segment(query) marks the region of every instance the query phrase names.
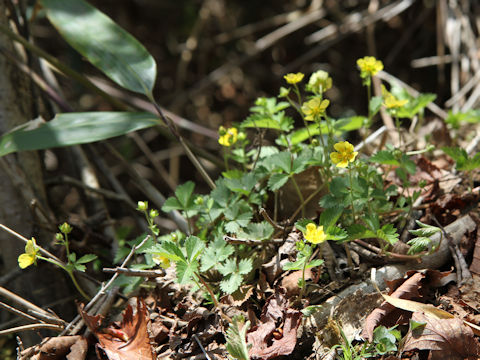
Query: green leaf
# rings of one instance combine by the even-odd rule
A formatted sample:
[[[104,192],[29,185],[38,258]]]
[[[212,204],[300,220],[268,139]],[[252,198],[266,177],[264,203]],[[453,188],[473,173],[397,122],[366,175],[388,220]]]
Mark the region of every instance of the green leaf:
[[[208,247],[202,255],[201,260],[201,266],[200,270],[203,272],[207,271],[213,267],[227,259],[234,251],[234,247],[226,243],[226,242],[223,238],[219,237],[210,243]]]
[[[130,132],[154,126],[161,123],[154,115],[147,113],[119,112],[86,112],[84,113],[73,113],[57,114],[53,120],[46,122],[40,119],[32,120],[22,125],[3,135],[0,139],[0,156],[19,151],[36,150],[90,143],[126,134]]]
[[[319,311],[323,306],[321,305],[311,305],[302,309],[301,311],[305,318],[313,315]]]
[[[161,209],[163,212],[167,213],[174,210],[182,210],[183,208],[179,201],[174,197],[169,197],[164,203]]]
[[[176,271],[177,279],[179,284],[185,284],[190,282],[194,276],[194,275],[198,270],[198,262],[193,262],[189,263],[183,262],[177,262],[176,265]]]
[[[174,243],[170,241],[163,241],[161,244],[157,244],[148,249],[145,249],[144,252],[147,253],[156,254],[167,257],[168,259],[173,261],[177,263],[182,262],[186,262],[187,260],[184,255],[181,249]]]
[[[235,259],[231,258],[230,258],[226,260],[224,264],[220,264],[217,268],[220,273],[225,276],[237,272],[237,264]]]
[[[372,117],[377,114],[381,107],[383,99],[381,96],[375,96],[371,98],[369,105],[369,111]]]
[[[268,183],[268,187],[271,191],[275,191],[278,190],[286,184],[289,178],[289,175],[284,173],[274,173],[269,179],[267,185]]]
[[[310,261],[307,265],[306,267],[307,269],[320,266],[321,265],[325,262],[324,261],[323,259],[317,259]]]
[[[371,162],[375,162],[380,164],[391,165],[400,165],[399,161],[397,160],[392,151],[384,150],[380,150],[374,155],[370,157],[369,161]]]
[[[195,261],[196,259],[202,252],[205,248],[205,243],[199,238],[195,236],[189,236],[186,240],[185,245],[187,256],[187,260],[191,262]]]
[[[229,275],[224,279],[220,282],[220,288],[224,293],[229,294],[233,293],[234,292],[239,288],[242,283],[243,277],[238,273],[234,273]]]
[[[246,333],[250,325],[250,320],[245,323],[243,317],[239,316],[235,316],[233,319],[231,324],[226,332],[226,348],[231,358],[238,360],[250,360],[248,353],[251,346],[252,345],[248,346],[246,342]]]
[[[459,128],[461,123],[463,122],[470,123],[476,123],[480,122],[480,110],[470,110],[466,112],[453,113],[452,111],[449,111],[447,119],[444,119],[446,123],[451,125],[454,129],[458,129]]]
[[[246,238],[250,240],[260,240],[260,241],[269,239],[273,235],[274,229],[272,225],[265,221],[258,223],[252,223],[248,224],[244,230],[240,230],[237,235],[242,238]]]
[[[242,275],[246,275],[247,274],[251,271],[253,267],[253,263],[251,258],[247,258],[245,259],[241,259],[238,265],[238,273]]]
[[[192,196],[194,188],[195,188],[195,183],[191,181],[190,181],[178,186],[175,191],[175,194],[179,202],[182,206],[182,210],[187,210],[191,208],[194,204],[194,201]]]
[[[241,178],[227,179],[225,181],[226,186],[233,192],[241,193],[247,196],[249,195],[251,191],[255,186],[257,182],[257,178],[253,172],[246,173]]]
[[[307,260],[305,257],[300,257],[294,262],[288,262],[284,264],[282,268],[284,271],[295,270],[302,270],[304,265]]]
[[[297,229],[304,233],[306,232],[306,227],[309,223],[313,223],[313,221],[309,219],[298,219],[300,220],[296,221],[295,226]]]
[[[341,132],[353,131],[362,128],[367,120],[367,118],[363,116],[353,116],[351,117],[345,118],[341,118],[335,121],[333,125],[333,128],[338,131]]]
[[[322,225],[326,229],[335,224],[341,215],[344,209],[344,207],[338,205],[333,207],[325,209],[321,214],[320,217],[319,221],[319,225]]]
[[[416,220],[417,225],[421,227],[420,228],[415,230],[409,230],[409,233],[416,236],[429,237],[433,236],[436,233],[441,232],[441,229],[438,227],[426,224]]]
[[[90,62],[118,84],[127,89],[135,92],[145,94],[150,96],[156,79],[156,65],[153,58],[141,43],[137,41],[134,37],[120,27],[107,16],[88,3],[82,0],[40,0],[50,21],[69,44]]]
[[[391,224],[386,224],[382,226],[382,228],[377,230],[377,237],[383,240],[391,245],[395,244],[398,241],[399,235],[397,232],[395,227]]]
[[[90,262],[96,259],[97,259],[97,255],[93,254],[88,254],[84,255],[75,262],[78,264],[82,264]]]

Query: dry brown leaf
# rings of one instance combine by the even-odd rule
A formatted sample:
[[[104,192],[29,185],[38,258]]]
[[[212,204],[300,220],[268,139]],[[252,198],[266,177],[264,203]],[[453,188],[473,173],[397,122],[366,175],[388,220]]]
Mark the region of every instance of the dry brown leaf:
[[[478,342],[474,337],[472,330],[468,327],[464,325],[460,319],[453,318],[449,319],[434,319],[420,312],[414,312],[412,316],[413,321],[427,324],[425,326],[419,327],[407,334],[404,344],[403,351],[408,351],[416,349],[421,350],[432,350],[430,359],[435,360],[456,359],[460,360],[469,359],[477,359],[480,355],[480,346]]]
[[[139,298],[137,298],[137,310],[134,316],[132,307],[128,305],[123,315],[123,319],[118,328],[113,326],[102,328],[100,326],[102,317],[98,316],[91,316],[82,311],[81,314],[90,330],[94,333],[98,340],[100,348],[102,349],[110,360],[154,360],[155,358],[150,345],[150,341],[147,329],[147,325],[149,320],[145,303]]]
[[[297,330],[300,324],[302,315],[301,312],[287,307],[288,302],[285,296],[285,290],[280,288],[267,301],[262,311],[261,322],[258,326],[253,327],[247,334],[247,343],[252,346],[248,354],[253,358],[258,358],[268,360],[284,355],[290,355],[293,351],[295,347],[297,339]]]
[[[87,340],[83,336],[78,335],[74,336],[62,336],[51,338],[44,342],[43,343],[38,350],[39,352],[30,359],[34,360],[62,360],[66,358],[68,360],[85,360],[88,349]]]

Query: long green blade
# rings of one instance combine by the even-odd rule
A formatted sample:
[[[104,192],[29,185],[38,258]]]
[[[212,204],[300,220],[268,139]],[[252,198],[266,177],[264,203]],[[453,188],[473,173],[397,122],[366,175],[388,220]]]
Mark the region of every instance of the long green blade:
[[[33,120],[3,135],[0,139],[0,156],[15,152],[29,150],[37,150],[57,147],[61,147],[94,142],[125,134],[129,132],[161,124],[160,120],[150,113],[112,112],[87,112],[83,113],[72,113],[58,114],[51,122],[45,122],[37,120]]]
[[[82,0],[40,0],[46,11],[49,20],[54,25],[65,40],[84,57],[103,72],[116,83],[129,90],[147,95],[151,93],[156,79],[156,64],[153,58],[141,43],[137,41],[134,37],[120,27],[107,16],[88,3]]]

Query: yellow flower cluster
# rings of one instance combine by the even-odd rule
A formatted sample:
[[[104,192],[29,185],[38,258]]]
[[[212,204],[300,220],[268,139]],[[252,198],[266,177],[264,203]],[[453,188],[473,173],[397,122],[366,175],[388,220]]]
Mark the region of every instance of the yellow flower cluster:
[[[220,145],[227,147],[229,147],[237,142],[238,138],[238,131],[237,129],[233,127],[227,129],[222,126],[220,126],[219,131],[219,139],[218,141]]]
[[[27,241],[27,243],[25,247],[25,253],[21,254],[18,258],[18,263],[20,268],[24,269],[29,266],[36,263],[36,261],[38,250],[36,246],[35,238],[32,237],[32,239]]]
[[[298,83],[302,81],[304,77],[304,74],[299,72],[297,73],[290,73],[284,76],[284,78],[288,84],[292,84],[293,85]]]
[[[318,226],[318,227],[314,224],[313,223],[309,223],[306,227],[306,231],[304,232],[304,236],[306,240],[314,244],[318,244],[324,242],[326,239],[326,234],[324,233],[323,226]]]
[[[375,57],[369,56],[367,56],[357,60],[357,64],[359,68],[361,73],[360,76],[363,78],[372,77],[370,76],[376,75],[379,71],[383,70],[383,64],[379,59],[378,61]]]
[[[347,141],[342,141],[344,142],[339,142],[334,145],[335,152],[330,153],[330,157],[333,163],[336,164],[336,167],[344,168],[347,167],[349,162],[353,162],[358,152],[354,151],[354,146]]]
[[[330,101],[326,99],[322,100],[321,98],[317,97],[315,97],[302,105],[302,111],[305,115],[305,120],[313,121],[317,119],[319,120],[320,116],[324,115],[327,108],[330,102]]]
[[[391,93],[382,85],[382,95],[384,99],[384,103],[383,101],[384,106],[388,109],[397,109],[402,107],[408,103],[408,99],[399,99],[397,98]]]

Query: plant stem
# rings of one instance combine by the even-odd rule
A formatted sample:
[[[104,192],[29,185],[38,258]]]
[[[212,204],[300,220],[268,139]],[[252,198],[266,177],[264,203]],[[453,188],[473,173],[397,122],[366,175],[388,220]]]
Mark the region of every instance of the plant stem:
[[[302,217],[305,217],[305,208],[304,204],[305,204],[304,198],[298,185],[295,179],[294,180],[294,175],[291,175],[290,178],[299,198],[301,206]]]
[[[352,209],[352,213],[353,223],[355,223],[355,219],[356,217],[354,205],[353,192],[353,183],[352,174],[352,170],[349,166],[348,172],[349,174],[350,189],[351,203]]]
[[[211,288],[205,281],[201,276],[199,273],[195,272],[195,274],[198,279],[199,280],[210,295],[214,304],[214,305],[218,310],[222,318],[228,322],[232,322],[232,319],[225,314],[224,313],[221,308],[216,298],[216,297]],[[197,281],[197,287],[198,285],[200,287],[198,283]]]
[[[170,131],[176,138],[180,143],[184,150],[187,156],[208,185],[209,185],[212,190],[216,188],[215,184],[199,161],[196,157],[192,152],[176,128],[173,122],[168,118],[165,115],[161,108],[156,102],[152,94],[148,94],[147,96],[156,110],[163,122],[166,124]]]

